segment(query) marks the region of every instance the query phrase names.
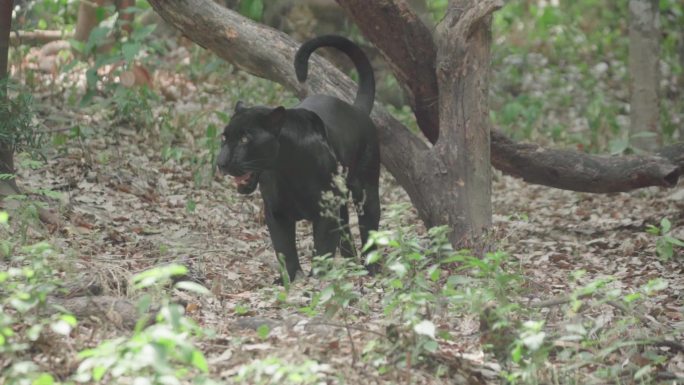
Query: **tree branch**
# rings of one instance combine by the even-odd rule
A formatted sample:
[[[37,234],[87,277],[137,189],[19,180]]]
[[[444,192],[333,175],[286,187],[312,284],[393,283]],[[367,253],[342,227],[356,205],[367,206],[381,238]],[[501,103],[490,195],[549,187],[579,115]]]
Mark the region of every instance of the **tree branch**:
[[[301,97],[309,93],[321,93],[335,96],[348,101],[353,101],[358,86],[349,78],[327,61],[318,55],[312,55],[309,74],[305,84],[299,83],[296,79],[293,67],[293,58],[299,43],[283,33],[252,21],[211,1],[201,0],[150,0],[151,7],[165,20],[178,28],[189,38],[198,44],[212,51],[222,58],[236,66],[254,75],[277,82],[292,90]],[[383,107],[376,103],[371,116],[377,126],[381,145],[381,159],[383,164],[404,188],[415,204],[420,193],[415,187],[415,180],[420,180],[423,170],[420,165],[431,164],[433,158],[427,144],[389,114]]]
[[[256,23],[210,1],[200,0],[150,0],[150,4],[160,16],[183,31],[189,38],[202,46],[210,49],[225,60],[250,73],[282,84],[302,97],[309,92],[330,94],[351,102],[356,92],[356,84],[317,54],[312,57],[311,72],[306,84],[297,83],[291,61],[299,44],[283,33]],[[684,157],[684,147],[663,149],[662,156],[622,157],[595,156],[566,150],[544,149],[537,145],[515,143],[500,132],[492,129],[492,164],[505,173],[522,178],[529,182],[563,189],[601,193],[623,191],[649,186],[673,186],[679,178],[681,161]],[[379,129],[382,162],[407,191],[415,205],[421,193],[413,187],[431,167],[434,172],[442,172],[428,146],[376,103],[372,117]],[[407,32],[412,28],[392,28],[392,35],[385,32],[368,37],[392,61],[406,73],[415,73],[416,77],[407,77],[407,84],[422,91],[414,95],[415,103],[426,107],[433,118],[423,121],[438,121],[436,82],[420,83],[418,79],[435,78],[435,57],[428,57],[422,48],[418,57],[412,47],[431,47],[435,50],[431,35]],[[399,26],[403,17],[412,18],[410,12],[398,13],[397,1],[383,0],[370,2],[358,0],[337,0],[346,8],[359,8],[369,13],[362,18],[367,22],[385,17],[396,18],[393,25]],[[390,47],[389,39],[403,42]],[[671,162],[675,159],[681,160],[676,165]]]
[[[408,91],[411,106],[414,112],[419,127],[427,139],[433,144],[437,141],[439,134],[437,91],[437,79],[434,74],[435,68],[436,47],[432,43],[432,32],[404,0],[381,0],[377,1],[359,0],[336,0],[339,5],[351,15],[365,36],[379,48],[393,72],[400,82]],[[431,44],[419,44],[426,40]]]
[[[675,185],[683,168],[684,146],[660,150],[662,156],[643,156],[621,157],[598,156],[560,149],[545,149],[537,145],[516,143],[495,128],[491,130],[491,160],[493,166],[507,174],[521,178],[528,182],[563,189],[597,193],[620,192],[648,186],[671,187]],[[375,30],[376,22],[383,19],[392,19],[382,24],[397,26],[404,24],[411,25],[415,22],[411,12],[403,11],[403,0],[388,0],[368,2],[361,0],[337,0],[350,14],[364,34],[383,53],[394,69],[401,68],[400,73],[414,74],[410,77],[394,72],[409,90],[420,89],[420,93],[413,93],[414,112],[418,110],[416,106],[431,106],[423,111],[428,115],[418,122],[423,132],[438,132],[439,128],[431,125],[438,123],[439,111],[435,103],[439,94],[436,78],[436,48],[431,34],[415,33],[414,28],[391,28],[392,34],[382,29]],[[480,0],[475,7],[468,8],[464,5],[471,1],[459,1],[455,6],[460,8],[453,21],[468,20],[466,30],[472,28],[473,23],[485,17],[503,5],[502,0]],[[416,47],[420,47],[420,60],[408,60]]]
[[[458,22],[458,29],[462,31],[463,36],[467,36],[471,34],[474,27],[477,24],[497,10],[504,6],[503,0],[478,0],[475,5],[465,10]]]
[[[680,158],[684,151],[684,145],[663,148],[667,155],[655,156],[602,156],[561,149],[547,149],[535,144],[517,143],[500,133],[492,131],[492,161],[498,169],[509,175],[521,178],[529,183],[539,184],[562,189],[594,193],[622,192],[649,186],[673,187],[677,182],[681,169],[671,162],[676,158],[678,148]]]

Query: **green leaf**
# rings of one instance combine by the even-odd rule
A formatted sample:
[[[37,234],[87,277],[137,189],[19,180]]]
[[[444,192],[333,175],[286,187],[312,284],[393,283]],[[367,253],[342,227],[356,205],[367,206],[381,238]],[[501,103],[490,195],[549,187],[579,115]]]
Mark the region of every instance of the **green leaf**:
[[[381,258],[381,254],[377,251],[373,250],[375,251],[370,252],[366,257],[366,264],[373,264],[379,262]]]
[[[99,381],[103,378],[107,371],[106,367],[100,365],[93,368],[92,372],[93,380],[98,381]]]
[[[249,312],[249,308],[243,304],[239,303],[235,305],[234,312],[238,315],[244,315],[248,313]]]
[[[663,239],[659,239],[656,244],[656,251],[659,256],[663,259],[667,261],[667,260],[671,259],[674,253],[673,245],[672,244],[667,242]]]
[[[334,288],[331,284],[322,290],[319,298],[320,302],[324,303],[334,296]]]
[[[641,379],[642,378],[652,371],[652,369],[651,365],[645,365],[645,366],[639,369],[634,375],[634,379],[637,380]]]
[[[646,230],[647,233],[654,235],[660,235],[660,228],[656,227],[658,226],[651,225],[647,225]]]
[[[42,373],[40,376],[31,382],[32,385],[50,385],[55,384],[54,379],[51,375],[46,373]]]
[[[427,336],[433,339],[435,339],[435,335],[436,329],[435,324],[428,320],[424,320],[413,326],[414,330],[417,334]]]
[[[511,358],[513,362],[518,363],[521,361],[522,357],[523,349],[523,345],[519,344],[515,346],[515,347],[511,352]]]
[[[128,42],[122,45],[122,52],[125,60],[128,62],[132,62],[140,51],[141,45],[140,43],[136,42]]]
[[[632,293],[623,297],[623,299],[626,303],[630,303],[635,301],[641,298],[643,296],[639,293]]]
[[[186,202],[186,211],[189,213],[193,213],[196,209],[196,203],[194,200],[190,199]]]
[[[668,233],[671,229],[671,223],[668,218],[663,218],[661,221],[660,225],[662,233]]]
[[[131,36],[131,39],[137,42],[143,39],[151,34],[156,29],[156,25],[152,24],[141,28],[136,28],[133,32]]]
[[[167,281],[174,276],[181,276],[187,274],[188,269],[184,266],[176,264],[172,264],[170,265],[157,267],[147,270],[135,275],[132,280],[136,288],[143,288],[152,286]]]
[[[9,215],[8,213],[4,211],[0,211],[0,224],[7,224],[9,219]]]
[[[198,350],[193,350],[192,355],[191,361],[193,366],[194,366],[203,372],[208,372],[208,364],[202,352]]]
[[[631,138],[651,138],[656,137],[657,134],[654,132],[646,131],[642,131],[631,136]]]
[[[96,47],[105,43],[107,35],[109,34],[111,29],[107,27],[96,27],[92,29],[92,30],[89,36],[87,45],[86,46],[86,50],[91,50]]]
[[[62,320],[58,320],[60,321],[55,322],[50,325],[52,330],[56,333],[60,334],[65,336],[70,334],[72,328],[70,324]]]
[[[684,242],[674,237],[667,235],[666,234],[663,238],[665,241],[673,245],[679,246],[680,247],[684,247]]]
[[[247,17],[256,21],[260,21],[263,11],[263,4],[262,0],[242,0],[240,3],[240,13]]]
[[[175,285],[176,288],[189,291],[192,292],[203,295],[208,295],[212,293],[205,287],[204,286],[194,282],[188,281],[180,281],[182,282],[177,282]]]
[[[264,339],[268,338],[268,337],[270,333],[270,327],[264,323],[257,328],[257,336],[258,334],[259,338]]]
[[[399,262],[391,263],[388,267],[388,269],[394,272],[397,276],[402,277],[407,273],[407,268],[403,264]]]
[[[667,288],[669,285],[668,281],[664,279],[660,278],[656,278],[656,279],[649,280],[647,284],[643,287],[644,292],[648,295],[652,295],[656,292],[661,291]]]
[[[543,331],[538,333],[535,333],[527,335],[522,339],[523,344],[532,351],[538,350],[542,345],[546,335]]]
[[[439,346],[438,342],[434,340],[428,340],[423,345],[425,349],[426,350],[431,353],[432,353],[436,352]]]
[[[77,319],[73,315],[67,314],[65,314],[60,316],[60,319],[64,321],[70,325],[72,327],[77,325]]]
[[[621,154],[628,149],[629,145],[629,141],[626,139],[621,138],[618,138],[610,140],[609,145],[609,150],[611,155],[616,155]]]

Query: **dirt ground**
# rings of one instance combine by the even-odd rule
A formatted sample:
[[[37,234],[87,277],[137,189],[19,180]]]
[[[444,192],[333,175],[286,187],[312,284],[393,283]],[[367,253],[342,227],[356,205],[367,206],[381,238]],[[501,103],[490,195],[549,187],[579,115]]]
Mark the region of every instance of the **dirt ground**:
[[[94,282],[105,294],[135,300],[135,295],[128,289],[131,276],[152,267],[178,261],[190,268],[189,278],[208,287],[213,295],[201,298],[177,291],[173,296],[184,303],[188,314],[202,325],[215,331],[217,337],[200,343],[216,376],[230,378],[254,358],[275,356],[294,363],[316,360],[329,383],[370,384],[379,383],[466,383],[470,379],[437,377],[430,370],[402,369],[380,376],[368,361],[353,362],[354,352],[386,327],[378,289],[369,277],[359,281],[369,297],[379,299],[369,311],[354,311],[353,324],[345,326],[339,320],[305,316],[298,311],[323,284],[314,277],[295,281],[284,306],[277,298],[281,288],[272,284],[279,272],[261,212],[259,195],[240,196],[229,178],[211,174],[196,184],[197,165],[189,161],[163,160],[158,129],[108,127],[104,111],[91,114],[59,107],[65,97],[50,91],[36,97],[45,108],[42,118],[47,129],[59,129],[63,122],[98,127],[95,134],[68,142],[65,146],[47,152],[47,162],[34,169],[19,160],[19,184],[28,191],[52,190],[60,193],[60,198],[47,201],[60,220],[43,228],[32,228],[30,237],[46,239],[64,252],[64,276]],[[511,256],[524,276],[527,296],[520,300],[530,304],[571,293],[575,288],[603,277],[613,276],[612,286],[630,294],[657,277],[668,283],[666,288],[647,298],[637,310],[642,324],[634,327],[635,333],[649,331],[654,335],[673,335],[681,342],[684,325],[684,259],[681,251],[667,262],[656,255],[656,237],[645,231],[647,225],[658,225],[663,217],[672,221],[672,235],[684,239],[684,183],[672,189],[644,189],[627,193],[599,195],[570,192],[532,185],[495,173],[493,193],[495,247]],[[439,343],[442,358],[470,366],[480,382],[495,382],[501,368],[491,354],[483,352],[479,332],[480,324],[477,316],[464,314],[456,319],[444,319],[439,326],[450,330],[454,340]],[[124,332],[105,321],[82,320],[69,342],[59,345],[55,367],[67,372],[75,367],[77,350]],[[419,233],[425,234],[414,210],[392,211],[393,204],[409,203],[407,195],[385,171],[382,181],[383,230],[414,223]],[[220,99],[215,90],[193,89],[192,101],[184,98],[164,105],[176,114],[189,113],[199,109],[229,111],[233,100],[197,104],[197,98]],[[205,151],[200,142],[204,127],[195,127],[180,135],[175,145],[190,154]],[[309,270],[312,242],[308,225],[298,226],[298,244],[305,270]],[[666,350],[662,370],[684,376],[684,351]],[[582,314],[608,325],[625,311],[613,306],[600,306],[591,314]],[[546,312],[548,327],[562,327],[558,307],[551,306]],[[272,329],[267,339],[259,338],[256,329],[265,324]],[[572,279],[572,271],[585,270],[583,277]],[[636,359],[617,356],[612,361]],[[62,115],[62,121],[48,115]]]
[[[296,361],[306,358],[329,364],[323,371],[343,374],[349,383],[365,383],[370,369],[359,363],[353,364],[345,329],[331,321],[308,318],[298,313],[296,304],[307,304],[307,292],[321,289],[315,277],[297,281],[290,294],[288,307],[280,306],[276,299],[278,288],[271,284],[279,273],[263,220],[259,195],[239,196],[230,180],[215,175],[207,187],[194,187],[190,166],[161,160],[158,151],[148,148],[140,135],[132,132],[115,137],[107,136],[86,141],[50,158],[45,165],[35,170],[23,169],[20,173],[21,184],[28,189],[50,189],[64,193],[58,206],[62,223],[49,234],[50,241],[70,251],[71,272],[87,272],[111,295],[128,297],[127,282],[133,274],[161,264],[177,261],[191,267],[191,277],[211,289],[214,297],[200,298],[179,294],[191,316],[217,333],[217,337],[204,347],[220,376],[233,376],[241,365],[256,357],[277,356]],[[684,268],[681,257],[664,262],[655,253],[655,237],[644,232],[646,224],[658,224],[663,217],[673,222],[673,234],[683,238],[684,185],[670,190],[652,189],[609,195],[583,194],[530,185],[498,174],[494,183],[494,220],[498,248],[508,253],[518,262],[531,288],[530,302],[570,293],[574,287],[601,277],[613,276],[617,285],[627,293],[655,278],[665,279],[669,286],[645,302],[643,317],[664,330],[684,330],[683,306]],[[467,316],[451,324],[458,338],[449,347],[478,366],[494,360],[483,354],[478,338],[478,320]],[[393,204],[409,201],[406,195],[388,175],[383,176],[382,201],[385,212]],[[383,314],[380,308],[354,321],[368,330],[383,330]],[[309,226],[298,226],[298,243],[303,256],[313,252]],[[452,383],[418,371],[412,374],[417,383]],[[684,352],[679,352],[668,364],[671,372],[684,372]],[[413,210],[405,210],[399,221],[421,226]],[[257,338],[255,329],[264,323],[273,329],[266,341]],[[369,333],[355,329],[351,334],[361,347]],[[570,280],[570,272],[581,269],[587,272],[579,281]],[[610,318],[620,311],[607,306],[599,316]],[[394,382],[400,376],[387,378],[371,376],[377,383]],[[108,153],[107,162],[89,161],[94,155]],[[235,310],[237,305],[250,309],[247,313],[238,315]],[[382,229],[395,226],[383,216]],[[188,201],[194,202],[194,210],[188,210]],[[311,258],[303,257],[306,270]],[[497,369],[494,363],[490,378]]]

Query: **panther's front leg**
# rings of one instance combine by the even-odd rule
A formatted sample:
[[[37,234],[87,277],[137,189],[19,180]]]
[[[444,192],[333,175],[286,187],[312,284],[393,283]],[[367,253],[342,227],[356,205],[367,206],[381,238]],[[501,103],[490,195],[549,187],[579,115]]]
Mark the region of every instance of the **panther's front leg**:
[[[283,255],[285,260],[285,266],[290,282],[294,280],[297,272],[301,269],[296,247],[296,224],[295,220],[284,216],[275,214],[267,209],[265,218],[272,242],[274,248],[277,256]]]
[[[315,255],[318,256],[330,255],[330,257],[334,257],[338,245],[340,241],[340,224],[338,219],[321,216],[313,221],[313,232]]]

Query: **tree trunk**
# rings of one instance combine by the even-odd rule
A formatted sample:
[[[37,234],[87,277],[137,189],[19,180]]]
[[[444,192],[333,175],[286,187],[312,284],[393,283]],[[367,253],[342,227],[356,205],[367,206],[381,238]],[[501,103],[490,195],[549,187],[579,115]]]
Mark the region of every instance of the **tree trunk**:
[[[439,88],[439,116],[440,138],[433,149],[446,168],[447,172],[432,174],[442,180],[441,198],[434,203],[440,212],[448,215],[447,222],[453,230],[452,244],[463,238],[475,239],[491,226],[491,180],[489,111],[488,104],[491,34],[491,13],[503,5],[497,0],[451,0],[446,15],[437,27],[436,36],[437,53],[436,70]]]
[[[658,148],[661,142],[660,138],[659,121],[660,110],[659,105],[659,94],[660,74],[659,67],[660,49],[659,0],[629,0],[630,19],[629,36],[630,40],[629,51],[629,66],[631,95],[630,108],[630,124],[631,143],[636,149],[652,152]]]
[[[0,0],[0,116],[9,114],[9,111],[5,110],[7,94],[8,66],[9,35],[10,33],[13,4],[13,0]],[[0,175],[14,174],[13,151],[10,143],[3,141],[0,135]],[[19,193],[15,180],[0,177],[0,197]]]
[[[546,149],[534,144],[516,143],[497,130],[491,129],[491,161],[493,166],[507,174],[522,178],[528,182],[568,190],[599,193],[627,191],[642,187],[653,186],[673,187],[684,167],[680,156],[673,155],[684,151],[680,145],[660,151],[660,156],[620,157],[599,156],[559,149]],[[370,1],[348,0],[336,0],[349,12],[366,36],[384,55],[400,81],[406,82],[405,87],[412,95],[410,99],[421,130],[428,139],[439,132],[437,99],[439,95],[435,70],[436,52],[431,33],[425,33],[426,28],[416,23],[417,16],[399,0]],[[375,29],[376,25],[388,26],[391,34]],[[376,20],[384,20],[378,25]]]
[[[130,34],[132,27],[131,23],[135,14],[128,12],[121,12],[129,7],[134,6],[134,0],[81,0],[79,6],[76,26],[74,34],[74,39],[84,42],[88,40],[90,34],[93,28],[98,25],[97,14],[97,8],[109,5],[114,5],[119,13],[119,20],[124,21],[122,28]]]

